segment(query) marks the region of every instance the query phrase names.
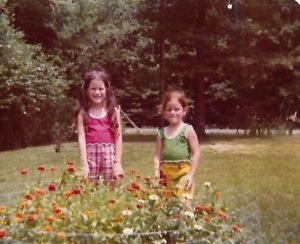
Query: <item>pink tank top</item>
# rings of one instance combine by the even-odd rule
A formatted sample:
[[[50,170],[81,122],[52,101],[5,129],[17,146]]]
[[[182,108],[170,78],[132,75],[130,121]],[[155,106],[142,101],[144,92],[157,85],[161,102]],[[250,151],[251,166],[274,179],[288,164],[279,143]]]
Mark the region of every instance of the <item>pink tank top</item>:
[[[88,115],[88,119],[87,119],[85,127],[86,137],[86,143],[115,143],[114,134],[110,127],[111,123],[109,119],[107,114],[102,118],[95,118],[90,115]]]

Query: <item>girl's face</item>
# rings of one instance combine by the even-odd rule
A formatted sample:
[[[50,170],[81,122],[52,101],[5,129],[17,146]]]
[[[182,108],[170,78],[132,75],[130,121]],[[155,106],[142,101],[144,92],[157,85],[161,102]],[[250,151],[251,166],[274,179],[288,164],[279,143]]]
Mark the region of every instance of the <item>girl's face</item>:
[[[92,80],[89,85],[87,90],[86,93],[88,97],[90,102],[95,105],[103,105],[106,100],[106,88],[104,82],[101,80]]]
[[[177,99],[173,99],[166,103],[166,105],[164,111],[164,117],[168,122],[171,125],[178,125],[182,122],[185,115],[186,115],[187,109],[188,108],[183,108],[183,107],[180,102]]]

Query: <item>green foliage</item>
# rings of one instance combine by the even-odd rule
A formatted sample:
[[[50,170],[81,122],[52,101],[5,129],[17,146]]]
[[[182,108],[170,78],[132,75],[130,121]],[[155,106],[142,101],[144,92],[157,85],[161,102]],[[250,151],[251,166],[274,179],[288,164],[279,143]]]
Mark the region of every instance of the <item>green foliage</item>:
[[[69,84],[65,80],[61,78],[63,70],[54,65],[51,58],[43,53],[41,47],[34,45],[25,44],[23,40],[23,33],[14,30],[10,25],[6,13],[3,13],[1,19],[1,32],[4,33],[1,37],[0,50],[0,70],[1,76],[0,81],[0,91],[2,95],[0,100],[1,122],[1,134],[4,135],[1,139],[0,144],[0,149],[5,149],[39,143],[47,142],[51,138],[50,129],[56,119],[56,114],[59,110],[59,105],[67,103],[67,99],[64,94]]]
[[[9,234],[5,239],[14,241],[18,240],[27,241],[33,239],[38,242],[61,241],[69,241],[74,239],[75,244],[89,240],[98,241],[107,243],[125,241],[131,243],[138,238],[141,242],[168,241],[181,241],[188,242],[196,239],[203,242],[211,240],[226,243],[240,243],[242,239],[241,228],[234,224],[238,220],[226,214],[226,207],[221,203],[218,192],[212,190],[210,186],[206,188],[205,196],[201,204],[196,205],[194,209],[186,209],[181,201],[175,197],[167,199],[163,196],[164,188],[153,179],[149,177],[144,178],[137,175],[132,175],[132,181],[127,186],[117,187],[112,191],[109,187],[104,185],[100,182],[97,186],[81,178],[69,161],[69,166],[58,180],[50,182],[46,185],[36,184],[31,186],[17,204],[13,207],[1,208],[0,214],[1,228],[8,230]],[[41,175],[46,173],[44,165],[38,167]]]

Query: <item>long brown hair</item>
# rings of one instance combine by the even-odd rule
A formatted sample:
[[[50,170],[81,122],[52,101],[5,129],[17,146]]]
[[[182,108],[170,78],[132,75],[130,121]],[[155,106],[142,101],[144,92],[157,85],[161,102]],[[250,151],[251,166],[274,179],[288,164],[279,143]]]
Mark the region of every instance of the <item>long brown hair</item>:
[[[81,88],[81,92],[79,101],[80,103],[80,107],[78,111],[83,111],[84,121],[86,121],[89,107],[89,100],[86,94],[86,92],[92,80],[102,80],[104,83],[106,90],[106,107],[109,119],[111,122],[111,128],[114,133],[117,133],[117,129],[118,129],[120,125],[118,123],[115,108],[118,106],[116,100],[113,89],[111,86],[110,78],[108,74],[103,68],[99,67],[95,67],[87,71],[83,76],[83,81],[84,81]]]

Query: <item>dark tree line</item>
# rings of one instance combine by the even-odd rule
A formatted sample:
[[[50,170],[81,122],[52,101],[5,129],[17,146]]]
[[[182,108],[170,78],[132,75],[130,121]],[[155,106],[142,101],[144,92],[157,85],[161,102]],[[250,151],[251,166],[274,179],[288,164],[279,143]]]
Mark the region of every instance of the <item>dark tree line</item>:
[[[176,86],[185,90],[190,100],[191,107],[188,119],[194,126],[199,136],[205,136],[205,126],[248,128],[256,123],[274,126],[285,121],[287,116],[297,111],[299,106],[300,72],[300,7],[295,1],[279,0],[232,0],[232,9],[227,8],[228,1],[222,0],[131,0],[125,1],[117,0],[103,1],[81,0],[75,1],[59,0],[1,0],[1,43],[0,70],[1,74],[0,93],[1,131],[0,148],[7,149],[50,142],[65,131],[68,126],[72,124],[74,101],[81,83],[81,74],[87,69],[97,63],[105,67],[112,74],[112,81],[123,109],[139,126],[160,126],[160,121],[156,109],[163,91],[169,87]]]

